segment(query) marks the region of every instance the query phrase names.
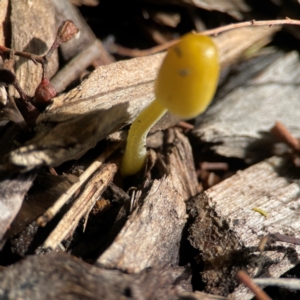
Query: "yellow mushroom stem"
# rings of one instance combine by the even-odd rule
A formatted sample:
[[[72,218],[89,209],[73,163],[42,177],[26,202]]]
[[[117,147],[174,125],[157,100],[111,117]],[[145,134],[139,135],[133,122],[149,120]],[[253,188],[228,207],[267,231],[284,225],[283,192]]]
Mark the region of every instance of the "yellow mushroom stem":
[[[212,99],[216,89],[219,75],[219,65],[217,49],[211,38],[192,33],[188,33],[182,37],[178,43],[169,49],[156,78],[154,91],[156,98],[145,110],[141,112],[133,123],[129,132],[126,149],[121,165],[121,172],[123,176],[133,175],[142,169],[146,161],[146,138],[149,131],[156,122],[168,110],[172,113],[184,119],[189,119],[195,117],[206,109]]]
[[[155,99],[152,103],[141,112],[131,126],[128,135],[131,138],[128,138],[125,151],[122,162],[121,167],[121,172],[122,176],[127,176],[134,175],[142,169],[145,164],[146,154],[147,151],[146,146],[146,139],[148,134],[150,130],[153,126],[168,110],[160,104],[160,102]]]

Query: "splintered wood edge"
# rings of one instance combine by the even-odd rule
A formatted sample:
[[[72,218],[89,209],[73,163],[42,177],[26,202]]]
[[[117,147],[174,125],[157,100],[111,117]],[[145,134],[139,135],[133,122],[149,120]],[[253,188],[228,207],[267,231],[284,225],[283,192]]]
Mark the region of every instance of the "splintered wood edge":
[[[216,220],[221,223],[226,222],[229,228],[227,230],[233,239],[237,240],[239,245],[235,250],[241,247],[244,249],[248,248],[251,253],[257,255],[257,262],[263,256],[273,262],[268,268],[269,277],[278,277],[296,265],[300,261],[296,257],[300,255],[300,246],[278,242],[273,246],[280,247],[284,247],[286,251],[280,252],[275,249],[268,250],[261,253],[256,249],[262,236],[272,233],[280,233],[295,236],[300,236],[300,221],[299,217],[300,197],[300,171],[294,168],[294,175],[291,170],[294,167],[287,160],[277,157],[273,157],[236,174],[230,178],[204,192],[204,196],[207,202],[208,207],[214,211]],[[231,295],[234,299],[249,299],[254,296],[244,287],[240,285]],[[260,208],[268,214],[268,218],[259,213],[252,210],[255,207]],[[295,258],[293,262],[286,252],[291,249],[295,251]],[[255,269],[249,270],[251,276],[255,276],[259,268]],[[208,246],[206,251],[210,251]]]
[[[37,219],[37,224],[41,226],[45,226],[49,221],[53,219],[53,218],[62,207],[75,193],[80,187],[86,183],[86,182],[94,172],[102,166],[104,162],[121,144],[116,143],[115,145],[106,151],[100,154],[90,165],[80,176],[76,182],[72,184],[72,186],[64,193],[60,196],[54,204],[43,213],[44,214]]]
[[[44,243],[43,248],[49,248],[56,249],[56,248],[62,240],[68,237],[68,235],[72,234],[74,230],[77,226],[80,219],[86,215],[92,208],[97,200],[105,190],[107,186],[112,180],[117,170],[116,164],[111,163],[106,165],[99,171],[94,174],[90,179],[82,192],[76,200],[70,209],[63,217],[55,228],[51,233]]]

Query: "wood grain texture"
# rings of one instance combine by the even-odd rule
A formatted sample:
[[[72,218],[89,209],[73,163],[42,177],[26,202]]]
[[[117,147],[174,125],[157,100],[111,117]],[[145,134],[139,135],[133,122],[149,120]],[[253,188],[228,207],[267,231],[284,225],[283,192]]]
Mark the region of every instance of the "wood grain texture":
[[[8,0],[3,0],[1,1],[0,2],[0,45],[6,46],[5,41],[5,37],[7,32],[8,26],[7,22],[8,4]]]
[[[240,269],[245,269],[252,277],[263,276],[278,277],[298,263],[299,259],[300,247],[289,244],[277,243],[260,254],[257,248],[261,237],[270,233],[280,233],[295,236],[300,236],[299,206],[300,202],[300,170],[296,168],[287,160],[277,157],[273,157],[236,174],[230,178],[213,187],[194,199],[190,204],[189,208],[195,220],[190,229],[190,240],[193,246],[201,251],[201,255],[206,265],[202,278],[207,282],[207,292],[226,295],[231,294],[232,299],[248,299],[253,298],[247,289],[240,286],[233,292],[234,286],[237,286],[236,272]],[[251,209],[257,207],[268,213],[268,218]]]
[[[53,6],[51,0],[40,1],[38,0],[25,1],[11,0],[11,15],[10,15],[12,35],[11,48],[18,51],[24,51],[39,55],[45,54],[52,44],[54,42],[57,30],[60,24],[55,24],[55,11]],[[16,58],[15,72],[20,85],[28,95],[33,96],[36,89],[41,80],[42,74],[42,68],[40,64],[35,64],[30,60],[22,58]],[[50,78],[56,71],[58,67],[58,57],[56,52],[52,57],[48,65],[48,74]],[[19,97],[18,93],[13,88],[9,91],[17,97]]]
[[[104,53],[103,46],[101,42],[97,38],[93,43],[88,46],[76,56],[72,59],[51,79],[51,83],[55,88],[58,93],[63,92],[69,85],[71,83],[78,79],[81,75],[93,62],[97,60],[102,59],[103,64],[111,63],[115,60],[110,59],[110,61],[106,60]]]

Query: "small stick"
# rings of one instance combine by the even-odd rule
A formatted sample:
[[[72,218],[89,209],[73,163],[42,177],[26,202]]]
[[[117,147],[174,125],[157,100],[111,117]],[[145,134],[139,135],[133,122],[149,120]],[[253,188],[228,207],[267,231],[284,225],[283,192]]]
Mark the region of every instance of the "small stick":
[[[14,51],[11,49],[7,47],[0,45],[0,52],[5,53],[9,53],[13,52],[13,55],[18,56],[32,60],[35,64],[39,63],[42,64],[43,62],[43,56],[41,56],[33,54],[26,52]]]
[[[79,178],[77,182],[72,185],[69,190],[65,193],[56,201],[54,205],[47,210],[44,214],[37,219],[37,224],[41,226],[45,226],[57,213],[61,208],[68,200],[68,199],[74,195],[74,194],[87,180],[103,163],[115,150],[119,147],[120,143],[118,143],[115,145],[109,150],[103,153],[99,156],[96,159],[86,170]]]
[[[35,123],[36,120],[40,113],[40,111],[30,102],[30,98],[29,97],[23,90],[19,84],[17,80],[15,80],[13,84],[14,88],[16,89],[20,96],[19,107],[17,105],[17,107],[22,115],[27,124],[27,125],[31,125]]]
[[[272,300],[260,287],[256,285],[248,275],[246,272],[241,270],[242,271],[239,271],[237,275],[240,281],[252,291],[258,300]]]
[[[202,162],[200,165],[201,170],[215,170],[228,171],[229,168],[228,163],[224,162]]]
[[[281,234],[277,233],[273,234],[269,234],[261,238],[260,242],[259,243],[258,248],[260,251],[264,251],[265,247],[270,244],[272,243],[279,242],[283,242],[292,244],[296,245],[300,245],[300,239],[295,237]]]
[[[46,54],[42,56],[36,55],[26,52],[15,51],[9,48],[0,45],[0,55],[4,61],[4,57],[8,56],[10,58],[4,63],[7,65],[6,68],[11,69],[13,60],[14,55],[26,58],[32,60],[35,64],[40,63],[42,66],[42,79],[38,87],[36,88],[34,98],[28,96],[19,85],[18,81],[14,77],[14,81],[11,83],[18,92],[20,96],[19,107],[20,111],[24,118],[26,122],[30,125],[34,124],[41,110],[45,108],[49,103],[51,99],[55,97],[57,93],[49,81],[47,74],[48,63],[54,51],[59,47],[61,43],[66,42],[73,38],[77,34],[79,30],[72,21],[68,20],[62,23],[58,30],[55,40],[50,48]]]
[[[255,278],[257,279],[253,279],[253,281],[255,284],[268,286],[275,286],[282,287],[290,289],[300,290],[300,281],[299,279],[291,278]]]
[[[182,129],[192,130],[194,129],[194,125],[191,124],[187,122],[183,121],[179,121],[176,125],[179,127],[184,128]]]
[[[296,151],[300,151],[300,144],[299,142],[288,130],[281,122],[277,121],[275,124],[275,125],[271,130],[272,133],[277,136],[280,140],[284,142]]]
[[[271,27],[275,25],[300,25],[300,20],[294,20],[287,17],[285,19],[279,20],[258,21],[254,20],[248,21],[222,26],[218,28],[204,31],[199,34],[209,35],[213,35],[215,36],[220,33],[234,29],[251,26],[267,26]]]
[[[62,42],[66,42],[72,38],[73,38],[76,33],[78,32],[78,28],[74,25],[72,21],[67,20],[63,22],[61,26],[59,27],[58,32],[56,38],[54,42],[48,51],[45,55],[41,56],[26,52],[16,51],[13,50],[7,47],[0,45],[0,52],[1,54],[5,53],[8,54],[13,53],[13,55],[18,56],[32,60],[35,64],[39,63],[43,65],[48,62],[53,53],[59,46]]]
[[[271,238],[274,239],[276,239],[276,241],[284,242],[289,243],[296,245],[300,245],[300,239],[295,237],[281,234],[277,233],[275,234],[271,234]]]
[[[267,236],[264,236],[260,239],[258,247],[258,250],[262,252],[263,251],[265,250],[266,246],[270,243],[270,239],[269,235],[265,235]]]
[[[205,35],[211,35],[216,36],[221,33],[227,31],[234,29],[245,27],[260,26],[269,26],[269,27],[277,25],[300,25],[300,20],[295,20],[288,18],[281,20],[257,21],[253,20],[239,23],[231,24],[223,26],[214,29],[203,31],[198,34]],[[132,57],[137,57],[149,55],[154,54],[167,49],[177,43],[179,39],[174,39],[163,44],[144,50],[135,49],[131,49],[124,47],[115,44],[111,46],[111,51],[120,55]]]

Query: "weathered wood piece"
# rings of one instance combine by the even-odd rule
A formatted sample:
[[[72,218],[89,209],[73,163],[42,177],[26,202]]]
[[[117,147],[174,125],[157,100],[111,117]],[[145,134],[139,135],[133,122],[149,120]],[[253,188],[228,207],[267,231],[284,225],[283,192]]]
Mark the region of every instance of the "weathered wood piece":
[[[279,58],[267,68],[259,76],[247,82],[242,86],[232,91],[208,110],[204,116],[200,118],[195,126],[193,133],[203,141],[213,144],[212,148],[219,154],[223,156],[245,158],[255,162],[265,156],[270,156],[270,151],[277,139],[269,133],[276,121],[282,122],[294,136],[300,137],[299,113],[300,109],[300,102],[298,96],[300,92],[299,80],[300,76],[300,64],[297,52],[291,52]]]
[[[53,104],[49,106],[47,110],[41,114],[37,121],[36,136],[24,146],[10,153],[8,158],[9,164],[19,169],[28,170],[44,165],[56,166],[68,160],[74,159],[89,149],[97,142],[127,124],[131,123],[138,113],[154,99],[153,86],[157,71],[165,54],[162,53],[147,57],[138,58],[119,62],[98,68],[79,86],[65,94],[53,99]],[[265,37],[273,34],[274,30],[251,28],[252,35],[247,29],[247,41],[242,48],[235,46],[242,44],[240,39],[228,42],[225,34],[215,39],[220,51],[221,65],[226,65],[226,61],[231,61],[241,55],[249,46]],[[234,48],[238,48],[237,52]]]
[[[55,40],[57,30],[60,24],[55,24],[55,11],[51,0],[39,1],[40,0],[24,1],[12,0],[10,4],[11,6],[11,16],[10,14],[12,35],[11,49],[19,51],[24,51],[39,55],[45,54]],[[20,57],[16,59],[15,72],[20,85],[28,95],[33,96],[36,89],[42,78],[42,68],[40,64],[34,64],[33,61]],[[50,78],[56,71],[58,67],[58,59],[57,52],[55,52],[50,61],[47,70]],[[11,87],[11,93],[17,97],[20,95]]]
[[[229,300],[230,299],[221,296],[208,294],[202,292],[196,291],[193,293],[187,292],[183,292],[179,293],[179,299],[184,300],[227,300],[225,299]]]
[[[0,241],[1,241],[5,233],[9,227],[11,223],[17,214],[22,204],[25,195],[29,189],[35,177],[34,173],[26,174],[20,175],[0,181]]]
[[[190,213],[195,218],[189,229],[190,234],[189,239],[194,247],[200,250],[199,259],[202,258],[205,264],[203,279],[207,284],[206,291],[215,294],[229,295],[234,299],[250,299],[253,295],[244,287],[238,285],[236,274],[238,270],[244,269],[253,277],[277,277],[296,265],[299,261],[300,247],[295,245],[280,243],[268,248],[261,253],[257,247],[262,236],[271,233],[280,233],[295,236],[300,236],[299,206],[300,202],[300,170],[287,160],[282,158],[274,157],[255,165],[237,174],[206,191],[193,199],[188,205]],[[266,212],[268,218],[251,209],[258,208]]]
[[[141,199],[135,200],[138,202],[137,206],[130,216],[128,220],[112,244],[98,259],[98,264],[107,268],[115,268],[123,270],[130,273],[137,273],[146,268],[151,267],[169,265],[176,265],[179,261],[179,247],[183,229],[187,220],[185,201],[197,193],[197,180],[194,167],[193,158],[190,145],[187,139],[177,131],[174,131],[173,138],[171,141],[175,143],[170,149],[167,160],[168,159],[169,173],[161,179],[154,181],[148,193]]]
[[[77,6],[85,5],[88,6],[97,6],[99,4],[99,0],[70,0],[72,1],[68,1],[70,2]]]
[[[56,299],[68,299],[72,300],[79,299],[94,299],[113,300],[118,299],[122,300],[131,299],[135,300],[146,299],[161,299],[165,300],[178,299],[187,299],[178,297],[179,292],[187,291],[182,288],[189,279],[189,275],[184,268],[166,268],[159,270],[154,270],[144,271],[136,275],[125,274],[117,270],[111,270],[101,269],[90,265],[76,258],[64,253],[56,253],[54,252],[48,255],[34,256],[28,257],[23,261],[14,265],[12,268],[8,268],[0,272],[0,298],[12,300],[15,299],[37,299],[41,300]]]
[[[68,122],[63,122],[54,127],[50,134],[43,135],[41,138],[37,138],[37,142],[36,146],[30,145],[22,147],[15,151],[11,152],[8,156],[7,164],[3,166],[3,169],[7,168],[9,169],[23,171],[28,170],[45,165],[50,165],[57,166],[67,160],[76,159],[83,155],[88,149],[93,148],[100,139],[103,139],[118,129],[118,125],[112,121],[112,114],[122,123],[126,121],[126,104],[122,104],[106,110],[97,110],[81,115],[77,112],[78,117],[73,119]],[[39,146],[35,148],[38,144]]]

